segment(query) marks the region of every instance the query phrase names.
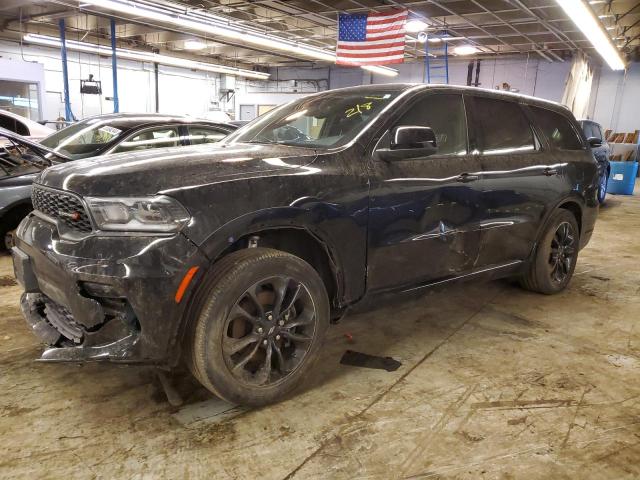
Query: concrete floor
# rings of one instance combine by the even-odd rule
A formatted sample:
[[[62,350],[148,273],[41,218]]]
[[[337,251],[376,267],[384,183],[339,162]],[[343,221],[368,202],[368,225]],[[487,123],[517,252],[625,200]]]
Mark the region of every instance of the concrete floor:
[[[9,257],[0,257],[0,478],[463,478],[528,479],[593,478],[620,479],[640,478],[640,327],[635,326],[640,317],[640,196],[611,197],[601,213],[592,242],[580,255],[576,275],[567,291],[552,298],[526,292],[507,282],[457,286],[440,293],[396,300],[375,311],[351,315],[332,329],[316,375],[305,391],[287,402],[256,410],[230,409],[187,380],[180,387],[188,401],[178,410],[167,403],[150,368],[103,365],[53,365],[32,362],[41,349],[19,315],[17,303],[20,290],[13,282]],[[346,349],[393,357],[403,363],[395,372],[340,365],[340,357]],[[353,343],[348,343],[345,333],[353,335]]]

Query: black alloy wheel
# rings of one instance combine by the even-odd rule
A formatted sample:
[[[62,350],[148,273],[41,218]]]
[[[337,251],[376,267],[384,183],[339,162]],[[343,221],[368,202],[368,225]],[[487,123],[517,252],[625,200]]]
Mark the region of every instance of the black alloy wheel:
[[[562,222],[557,228],[555,233],[551,241],[551,251],[549,257],[550,274],[552,281],[560,284],[564,282],[567,277],[570,273],[574,260],[574,256],[576,252],[575,240],[576,234],[573,230],[573,226],[568,222]]]
[[[224,358],[233,376],[240,381],[255,386],[277,384],[294,371],[303,361],[310,347],[316,328],[316,310],[312,299],[306,286],[301,282],[287,276],[274,276],[255,283],[242,294],[227,316],[222,347]]]
[[[330,317],[330,307],[325,284],[316,270],[303,259],[282,251],[260,247],[241,250],[227,255],[213,265],[193,300],[193,320],[186,346],[188,350],[187,362],[194,376],[208,389],[231,403],[255,406],[263,405],[284,399],[306,380],[313,377],[308,374],[319,354]]]
[[[524,289],[546,294],[555,294],[565,289],[573,275],[577,261],[580,242],[580,237],[577,219],[572,211],[561,208],[552,213],[546,223],[545,228],[537,243],[531,258],[528,262],[526,271],[520,278],[520,284]]]

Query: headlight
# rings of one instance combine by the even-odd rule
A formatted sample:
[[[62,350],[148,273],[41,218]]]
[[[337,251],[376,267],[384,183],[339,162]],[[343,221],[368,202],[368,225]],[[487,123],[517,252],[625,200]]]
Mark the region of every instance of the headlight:
[[[100,230],[119,231],[166,232],[177,232],[187,224],[190,219],[189,213],[178,201],[166,196],[159,195],[151,197],[127,197],[119,198],[115,197],[105,198],[87,197],[86,200],[96,225]]]

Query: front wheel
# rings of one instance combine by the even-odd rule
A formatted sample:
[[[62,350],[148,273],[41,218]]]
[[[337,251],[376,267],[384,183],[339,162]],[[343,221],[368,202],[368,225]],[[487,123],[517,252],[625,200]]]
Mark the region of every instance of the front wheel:
[[[230,254],[217,263],[201,294],[198,307],[199,314],[191,329],[191,338],[187,339],[191,344],[190,366],[193,374],[205,387],[229,402],[254,406],[267,404],[284,398],[299,385],[318,356],[325,332],[329,324],[330,310],[326,290],[318,273],[305,261],[285,252],[263,248],[252,248]]]
[[[607,190],[608,178],[608,174],[605,170],[601,176],[599,182],[597,196],[598,194],[598,201],[600,205],[604,204],[606,198]]]
[[[565,289],[574,272],[577,261],[579,245],[579,230],[577,222],[574,216],[569,210],[559,209],[551,215],[544,233],[536,249],[535,253],[526,273],[520,280],[521,285],[526,289],[546,294],[555,294]]]

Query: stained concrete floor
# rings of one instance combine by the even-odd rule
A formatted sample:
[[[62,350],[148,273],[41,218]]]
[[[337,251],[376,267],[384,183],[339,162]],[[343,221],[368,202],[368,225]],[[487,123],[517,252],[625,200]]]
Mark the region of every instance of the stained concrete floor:
[[[139,367],[54,365],[32,362],[41,349],[19,315],[17,304],[20,291],[12,279],[9,256],[0,257],[0,478],[381,478],[543,479],[579,478],[628,479],[640,477],[640,327],[636,326],[640,317],[640,197],[611,197],[601,213],[592,242],[580,255],[576,275],[567,291],[551,298],[527,292],[505,281],[476,285],[460,285],[439,293],[396,299],[378,310],[350,315],[341,324],[332,328],[319,366],[305,392],[283,403],[255,410],[225,410],[225,406],[185,379],[180,388],[188,402],[177,410],[168,404],[151,369]],[[340,358],[346,348],[400,360],[403,366],[393,372],[340,365]]]

